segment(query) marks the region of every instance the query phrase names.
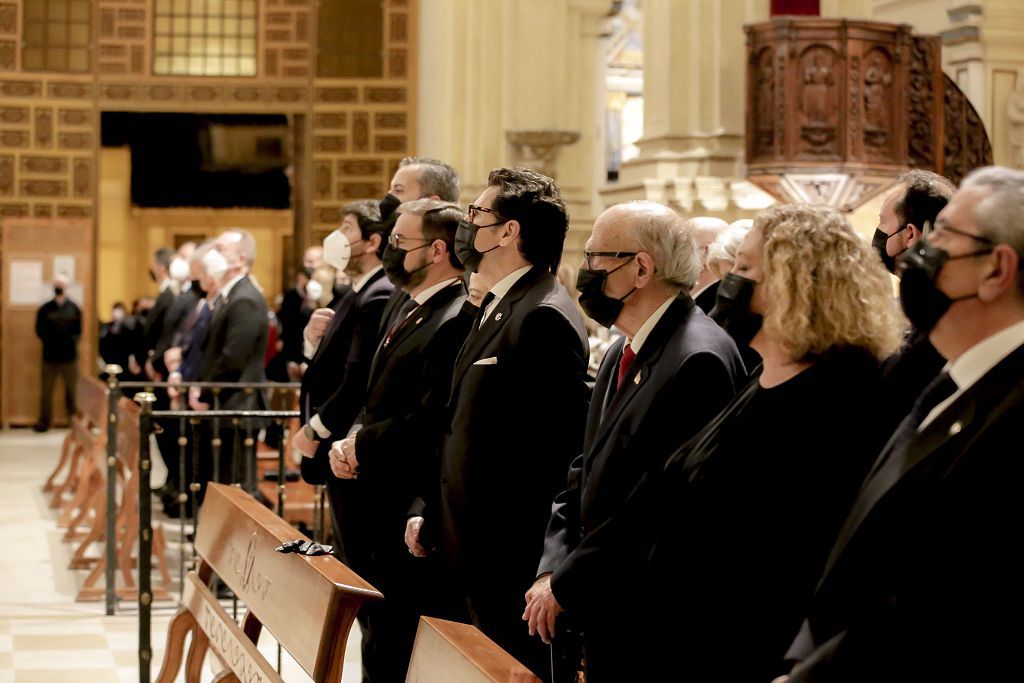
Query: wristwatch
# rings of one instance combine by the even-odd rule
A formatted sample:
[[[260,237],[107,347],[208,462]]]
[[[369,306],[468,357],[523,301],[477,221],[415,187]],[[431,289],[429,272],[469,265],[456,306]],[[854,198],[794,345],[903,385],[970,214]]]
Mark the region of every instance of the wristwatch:
[[[310,424],[306,423],[303,427],[304,436],[311,441],[315,441],[319,440],[319,435],[315,431]]]

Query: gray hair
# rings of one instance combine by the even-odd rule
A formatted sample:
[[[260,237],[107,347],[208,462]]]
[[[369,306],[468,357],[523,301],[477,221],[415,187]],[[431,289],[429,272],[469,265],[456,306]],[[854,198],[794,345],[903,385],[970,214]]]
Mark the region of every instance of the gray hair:
[[[647,201],[633,201],[626,204],[632,214],[631,233],[638,250],[649,254],[655,263],[655,276],[671,287],[687,290],[692,288],[700,273],[702,266],[690,221],[672,209],[659,203]]]
[[[990,193],[972,207],[972,213],[978,224],[982,234],[997,244],[1007,244],[1016,251],[1019,261],[1018,268],[1020,272],[1018,282],[1020,290],[1024,293],[1024,171],[998,166],[989,166],[972,171],[962,182],[961,189],[976,187],[988,189]]]
[[[423,195],[428,197],[435,195],[446,202],[457,202],[459,198],[459,176],[453,167],[438,160],[427,157],[405,157],[399,163],[399,168],[413,165],[418,166],[417,180],[420,184]]]
[[[709,245],[706,260],[709,264],[714,261],[726,261],[734,264],[738,249],[744,238],[751,228],[752,221],[745,219],[748,223],[735,222],[719,235],[713,243]]]
[[[215,239],[207,239],[196,246],[189,261],[190,264],[197,263],[202,264],[203,258],[207,252],[215,247]]]
[[[237,243],[237,247],[247,267],[251,267],[255,261],[256,255],[256,243],[253,234],[248,230],[241,228],[229,228],[218,237],[219,240],[230,234],[238,235],[238,240],[230,240]]]

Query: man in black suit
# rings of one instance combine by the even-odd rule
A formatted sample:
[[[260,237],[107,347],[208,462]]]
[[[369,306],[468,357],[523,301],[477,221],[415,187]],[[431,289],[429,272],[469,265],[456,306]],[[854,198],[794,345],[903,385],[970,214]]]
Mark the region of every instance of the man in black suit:
[[[129,371],[136,376],[142,374],[144,368],[163,333],[165,317],[176,296],[172,280],[169,275],[169,267],[175,253],[172,249],[164,247],[155,251],[149,270],[150,279],[159,284],[159,293],[152,308],[146,314],[138,345],[133,355],[129,357]]]
[[[445,410],[455,359],[476,317],[463,313],[466,293],[462,278],[463,268],[453,254],[455,230],[464,213],[456,205],[432,199],[421,199],[400,205],[399,216],[384,254],[384,268],[390,280],[410,297],[379,344],[371,366],[366,401],[356,433],[334,443],[330,453],[332,470],[341,491],[341,542],[348,565],[387,595],[387,600],[361,609],[358,616],[362,633],[362,662],[365,681],[404,681],[419,618],[443,579],[435,569],[436,558],[416,559],[409,554],[402,539],[410,506],[426,487],[436,484],[436,457],[444,429]]]
[[[902,259],[901,301],[908,316],[948,361],[946,369],[925,392],[885,448],[867,477],[831,552],[807,619],[788,656],[798,661],[789,683],[828,681],[876,681],[1001,680],[1017,668],[1022,629],[1016,616],[1024,605],[1019,584],[1024,567],[1014,541],[1022,532],[1020,484],[1024,471],[1019,449],[1024,433],[1024,172],[991,166],[971,173],[937,218],[934,231],[918,241]]]
[[[382,219],[389,220],[392,227],[398,217],[394,210],[399,204],[423,198],[438,199],[452,203],[459,202],[459,178],[455,169],[441,161],[427,157],[405,157],[400,162],[392,178],[388,194],[381,203]],[[381,335],[394,323],[395,316],[410,297],[402,287],[396,287],[386,306],[382,318]]]
[[[948,179],[930,171],[912,170],[902,175],[884,201],[879,214],[879,223],[873,238],[873,245],[888,270],[899,278],[900,273],[896,266],[896,258],[914,246],[921,237],[924,228],[934,224],[936,218],[956,189]],[[893,427],[909,412],[918,396],[941,370],[946,361],[929,341],[927,332],[911,329],[903,347],[884,363],[885,401],[884,412],[895,417]]]
[[[42,343],[42,363],[39,419],[33,427],[34,431],[44,432],[49,429],[52,417],[52,399],[57,377],[61,377],[64,385],[66,416],[69,426],[76,409],[76,396],[78,376],[77,345],[81,335],[81,312],[77,304],[68,298],[65,291],[67,283],[63,276],[58,276],[54,282],[54,298],[42,305],[36,312],[35,333]]]
[[[690,222],[693,230],[701,265],[700,273],[691,288],[690,293],[698,308],[707,314],[714,308],[718,286],[720,281],[717,273],[708,266],[708,254],[709,248],[723,232],[729,228],[729,224],[721,218],[704,216],[691,218]]]
[[[552,498],[562,489],[566,467],[580,449],[586,413],[588,344],[581,317],[572,299],[555,277],[569,223],[564,204],[554,180],[530,170],[501,168],[491,171],[486,189],[471,207],[456,236],[457,253],[465,266],[491,285],[471,334],[456,360],[449,409],[449,430],[442,449],[440,499],[432,509],[409,521],[411,549],[423,553],[423,538],[439,530],[444,557],[456,577],[473,623],[538,675],[546,676],[549,660],[544,646],[530,637],[520,618],[522,596],[535,579]]]
[[[579,272],[580,303],[589,316],[607,327],[613,324],[626,334],[611,346],[600,367],[589,411],[583,450],[569,469],[568,488],[555,498],[536,582],[527,594],[526,621],[546,642],[552,637],[556,616],[567,607],[584,636],[588,680],[629,680],[631,659],[621,655],[629,640],[628,620],[632,606],[603,599],[610,587],[588,582],[587,557],[574,552],[580,538],[613,516],[646,471],[662,469],[670,453],[701,429],[730,401],[745,373],[736,347],[729,335],[695,306],[689,292],[700,270],[699,254],[688,222],[669,208],[652,202],[634,202],[611,207],[598,217],[586,246],[585,261]]]
[[[342,226],[325,241],[325,257],[330,264],[343,270],[352,278],[353,288],[341,297],[334,309],[316,309],[304,333],[309,364],[302,381],[300,404],[304,424],[292,438],[293,446],[304,455],[300,467],[304,480],[313,484],[327,484],[335,539],[343,539],[343,521],[340,516],[348,483],[331,475],[329,455],[331,442],[346,437],[365,403],[371,363],[379,341],[378,331],[385,305],[394,287],[384,274],[380,258],[390,229],[381,222],[378,202],[362,201],[344,206]],[[340,239],[349,243],[351,254],[346,263],[337,261],[333,240]],[[338,554],[346,562],[344,543],[337,543]]]
[[[219,293],[214,305],[209,331],[203,343],[200,379],[205,382],[265,382],[263,361],[268,339],[268,308],[262,293],[255,285],[249,276],[256,254],[255,240],[247,230],[231,229],[216,238],[214,249],[227,264],[219,278]],[[235,464],[233,454],[234,434],[228,429],[222,429],[220,435],[222,441],[219,472],[213,472],[213,465],[205,457],[201,458],[201,484],[215,476],[218,481],[241,481],[240,473],[232,471]],[[264,408],[263,393],[224,389],[219,394],[219,409],[254,410]],[[213,402],[210,391],[201,392],[194,388],[190,392],[190,404],[194,410],[208,410]]]

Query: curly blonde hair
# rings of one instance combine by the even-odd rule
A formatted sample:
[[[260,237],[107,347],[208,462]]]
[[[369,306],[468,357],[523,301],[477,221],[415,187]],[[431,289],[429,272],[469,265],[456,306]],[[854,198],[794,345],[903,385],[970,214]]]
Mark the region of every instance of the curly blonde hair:
[[[891,281],[879,258],[854,230],[842,214],[829,207],[805,205],[777,205],[762,211],[755,219],[754,227],[761,227],[763,238],[765,300],[771,303],[764,319],[764,331],[776,339],[798,360],[811,359],[834,347],[859,347],[867,350],[880,360],[894,353],[902,344],[907,324],[893,296]]]

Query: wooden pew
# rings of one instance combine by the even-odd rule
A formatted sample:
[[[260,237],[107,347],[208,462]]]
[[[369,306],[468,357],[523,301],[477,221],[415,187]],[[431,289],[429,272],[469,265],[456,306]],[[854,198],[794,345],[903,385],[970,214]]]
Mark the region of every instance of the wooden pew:
[[[67,528],[75,513],[88,498],[88,492],[80,491],[85,464],[93,450],[105,448],[106,438],[107,401],[108,389],[105,384],[92,377],[81,377],[76,387],[76,401],[77,413],[70,418],[71,427],[63,443],[61,459],[43,486],[43,491],[52,493],[50,508],[62,508],[58,524],[59,528]],[[65,468],[67,464],[67,472],[62,483],[55,483],[58,476]],[[65,494],[73,494],[73,498],[65,500]]]
[[[139,406],[131,400],[123,397],[118,401],[118,434],[117,438],[118,478],[118,498],[115,525],[115,555],[117,562],[116,571],[120,573],[123,585],[116,590],[119,598],[130,601],[137,599],[137,585],[132,571],[137,565],[134,550],[138,534],[139,515],[138,504]],[[72,559],[72,567],[80,553],[83,562],[95,563],[93,570],[86,578],[76,597],[76,601],[87,602],[103,600],[106,588],[101,581],[105,574],[106,555],[102,554],[97,558],[84,558],[84,551],[92,541],[87,537]],[[171,576],[166,557],[166,541],[162,526],[154,526],[152,541],[152,554],[161,579],[152,587],[153,599],[157,601],[170,600]],[[106,498],[106,455],[104,450],[96,458],[100,492],[97,505],[97,533],[101,539],[105,528]]]
[[[174,682],[181,666],[186,635],[193,633],[186,664],[185,681],[198,681],[207,649],[211,649],[238,680],[282,681],[280,677],[255,647],[263,626],[316,682],[340,682],[347,638],[358,609],[365,601],[383,599],[379,592],[332,556],[307,557],[275,552],[275,548],[285,541],[301,537],[290,525],[240,489],[211,482],[201,509],[195,548],[201,559],[198,569],[187,574],[183,606],[171,621],[163,664],[157,679],[158,683]],[[208,586],[216,574],[249,608],[240,627],[219,604]]]
[[[406,683],[441,683],[451,681],[462,683],[540,683],[540,679],[475,627],[471,625],[427,617],[421,617],[417,632]]]

